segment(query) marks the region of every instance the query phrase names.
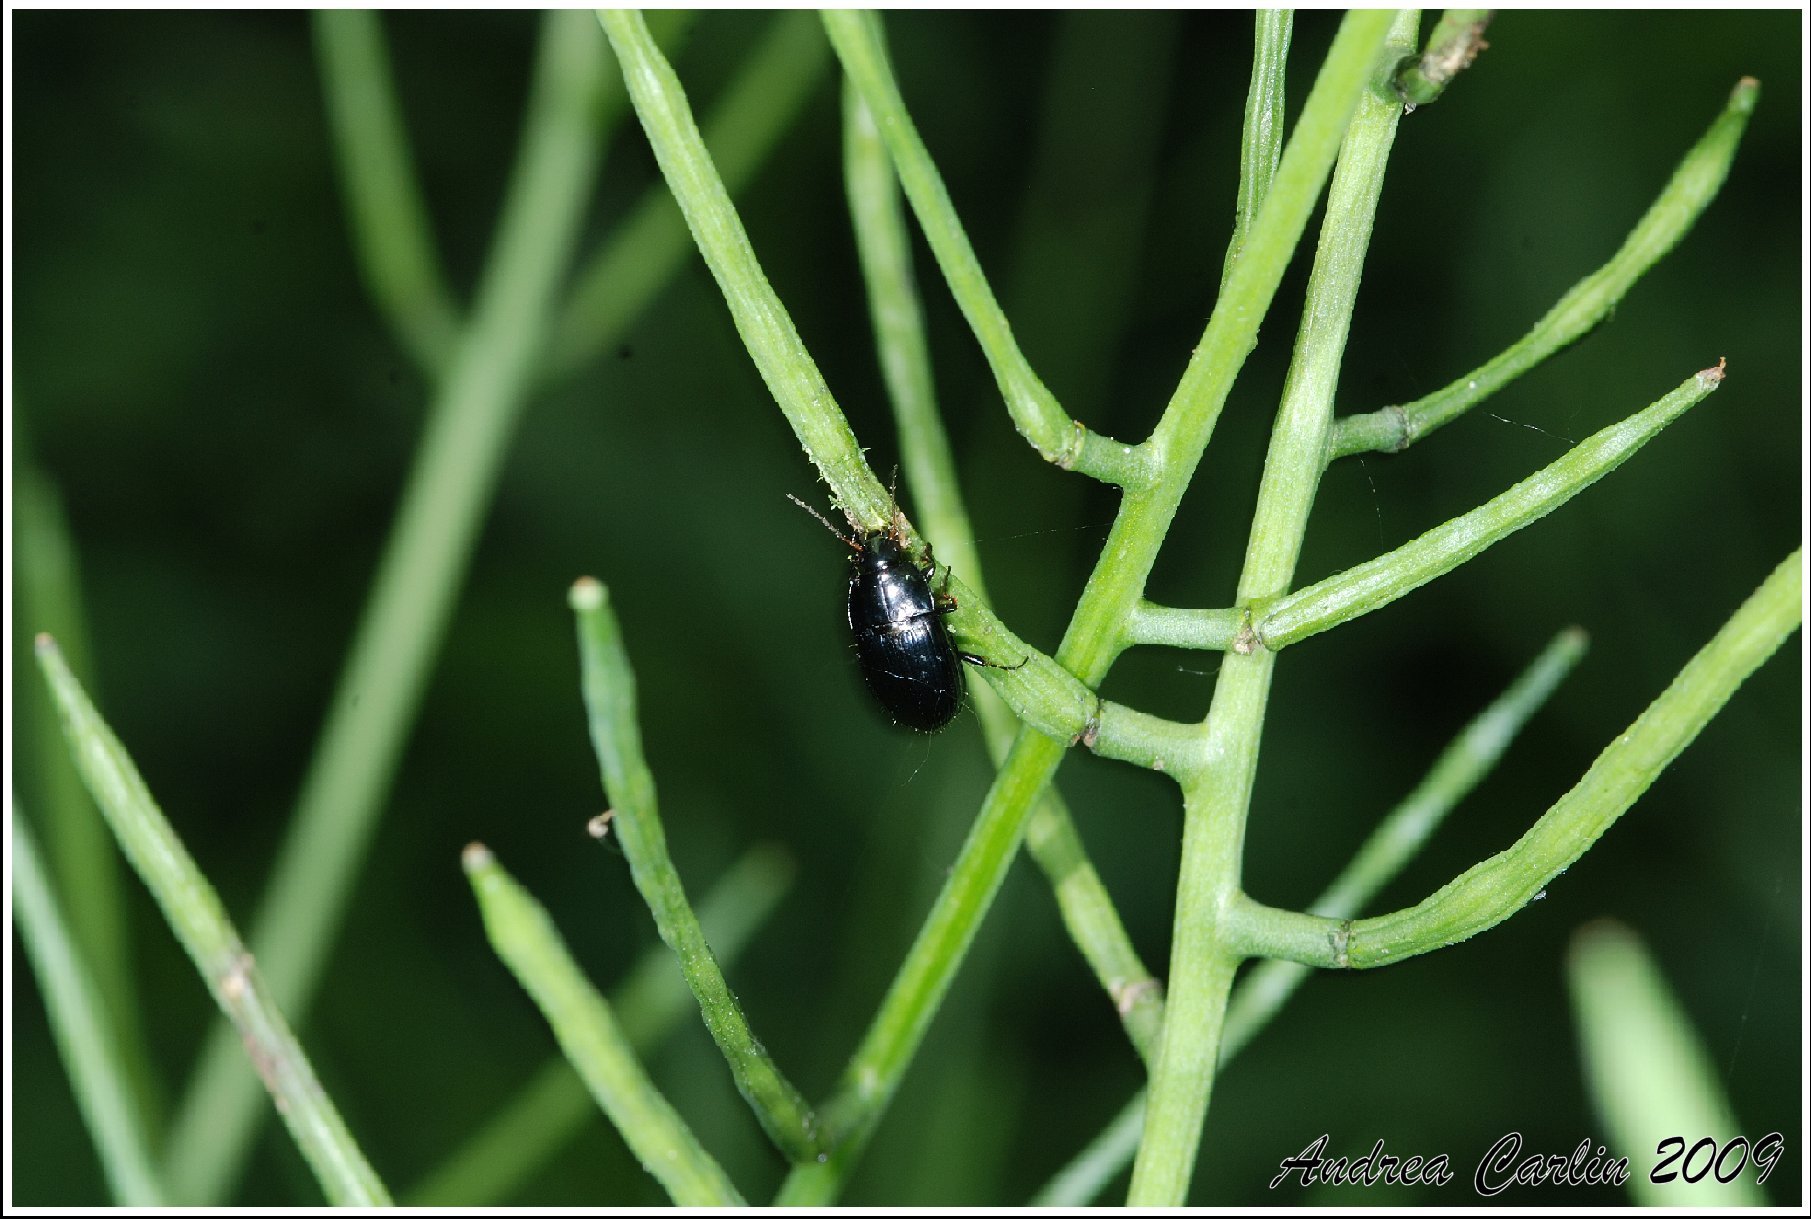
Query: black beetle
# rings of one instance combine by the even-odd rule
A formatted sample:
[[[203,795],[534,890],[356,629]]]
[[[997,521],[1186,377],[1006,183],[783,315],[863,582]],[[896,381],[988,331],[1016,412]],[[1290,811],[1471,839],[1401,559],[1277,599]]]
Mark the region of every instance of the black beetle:
[[[952,643],[942,619],[956,608],[953,598],[931,589],[937,567],[927,546],[923,565],[913,556],[897,521],[885,528],[863,530],[850,518],[854,536],[845,535],[814,509],[789,494],[793,502],[810,513],[853,550],[846,611],[863,677],[871,694],[896,724],[926,733],[942,730],[955,716],[961,705],[962,685],[959,661],[986,667],[993,662],[959,651]]]

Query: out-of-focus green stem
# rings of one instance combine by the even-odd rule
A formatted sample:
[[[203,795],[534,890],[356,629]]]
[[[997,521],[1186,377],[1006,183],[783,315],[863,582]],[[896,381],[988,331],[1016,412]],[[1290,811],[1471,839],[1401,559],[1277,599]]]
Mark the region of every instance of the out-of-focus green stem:
[[[1113,1119],[1028,1202],[1034,1208],[1080,1208],[1092,1205],[1113,1179],[1123,1172],[1136,1153],[1142,1133],[1147,1105],[1147,1092],[1141,1088]]]
[[[83,964],[70,926],[61,913],[20,808],[15,802],[9,817],[9,859],[12,865],[12,909],[43,995],[50,1023],[77,1101],[94,1143],[116,1204],[144,1208],[160,1206],[163,1198],[131,1092],[128,1073],[121,1063],[98,991]]]
[[[608,77],[606,51],[588,15],[566,11],[546,16],[520,152],[498,234],[469,323],[439,393],[346,666],[252,932],[253,949],[283,1007],[302,1016],[314,991],[443,635],[512,431],[538,363],[555,290],[569,263],[599,154],[599,99]],[[240,1168],[258,1112],[255,1087],[230,1030],[213,1034],[177,1118],[168,1153],[173,1196],[191,1203],[217,1203]]]
[[[63,912],[78,957],[85,965],[114,1037],[114,1050],[145,1122],[156,1126],[163,1098],[146,1040],[126,918],[122,869],[115,841],[73,766],[50,693],[37,682],[22,682],[13,691],[14,783],[39,820],[52,892],[82,896]],[[72,672],[94,690],[76,551],[58,489],[33,460],[29,430],[21,421],[15,425],[13,503],[14,663],[27,664],[32,635],[47,633],[56,638]]]
[[[314,14],[315,45],[355,252],[367,288],[405,348],[431,382],[440,380],[451,361],[461,320],[435,247],[431,223],[415,172],[391,75],[378,12],[348,8],[320,10]]]
[[[1667,1139],[1684,1138],[1669,1181],[1655,1181],[1646,1160],[1630,1159],[1645,1166],[1629,1174],[1628,1187],[1634,1201],[1642,1206],[1709,1208],[1764,1207],[1768,1201],[1758,1184],[1768,1173],[1761,1146],[1769,1135],[1740,1126],[1719,1081],[1720,1073],[1647,949],[1630,929],[1606,919],[1583,926],[1573,938],[1567,969],[1588,1085],[1609,1132],[1604,1141],[1623,1152],[1659,1157]],[[1687,1153],[1699,1139],[1710,1139],[1723,1152],[1716,1156],[1715,1171],[1690,1179],[1705,1157]],[[1734,1169],[1728,1180],[1719,1180],[1727,1166]]]
[[[657,181],[578,273],[547,353],[550,371],[557,376],[573,372],[618,338],[693,250],[686,225],[668,190]],[[727,190],[734,193],[760,169],[822,81],[830,56],[818,21],[809,11],[781,11],[774,14],[769,29],[716,101],[704,124],[705,137]],[[652,23],[676,24],[694,16],[682,10],[665,10],[646,15],[658,43],[670,43]]]

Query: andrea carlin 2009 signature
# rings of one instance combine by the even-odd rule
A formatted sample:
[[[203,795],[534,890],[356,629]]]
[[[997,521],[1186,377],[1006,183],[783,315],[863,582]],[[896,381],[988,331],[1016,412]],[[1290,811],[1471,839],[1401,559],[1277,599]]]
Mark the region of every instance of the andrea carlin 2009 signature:
[[[1585,1138],[1568,1154],[1523,1153],[1522,1135],[1512,1131],[1498,1139],[1476,1163],[1472,1183],[1479,1196],[1495,1196],[1511,1186],[1558,1185],[1624,1185],[1631,1173],[1628,1157],[1611,1157],[1606,1148]],[[1283,1160],[1268,1187],[1274,1189],[1294,1179],[1299,1185],[1449,1185],[1455,1178],[1448,1154],[1400,1156],[1386,1152],[1381,1138],[1363,1156],[1328,1156],[1329,1135],[1322,1134],[1296,1155]],[[1649,1179],[1659,1185],[1677,1181],[1696,1182],[1709,1175],[1724,1183],[1752,1167],[1757,1185],[1764,1182],[1779,1158],[1784,1142],[1777,1132],[1752,1141],[1740,1136],[1722,1141],[1705,1138],[1689,1145],[1683,1137],[1661,1140]]]

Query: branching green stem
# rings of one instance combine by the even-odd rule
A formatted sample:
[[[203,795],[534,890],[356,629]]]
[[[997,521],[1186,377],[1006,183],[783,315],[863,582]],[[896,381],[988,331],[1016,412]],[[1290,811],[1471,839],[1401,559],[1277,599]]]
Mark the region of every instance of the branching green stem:
[[[738,1087],[775,1143],[794,1161],[814,1160],[823,1149],[817,1118],[794,1087],[782,1076],[752,1031],[712,952],[668,854],[657,808],[654,781],[643,755],[636,712],[634,681],[618,625],[603,585],[589,578],[574,584],[570,600],[577,619],[584,692],[592,741],[615,817],[614,823],[636,887],[653,915],[662,940],[675,952],[707,1027],[727,1060]]]
[[[1658,197],[1608,262],[1574,286],[1523,338],[1491,360],[1442,389],[1414,402],[1340,419],[1329,452],[1329,460],[1354,453],[1399,451],[1480,403],[1507,384],[1593,329],[1615,306],[1645,272],[1678,243],[1720,189],[1759,95],[1759,82],[1745,77],[1734,89],[1722,113],[1686,155]]]
[[[1271,910],[1250,902],[1241,909],[1242,935],[1275,956],[1322,968],[1370,968],[1390,964],[1468,939],[1511,916],[1573,864],[1634,802],[1712,718],[1750,673],[1769,657],[1801,623],[1802,552],[1788,556],[1636,720],[1601,753],[1581,779],[1508,849],[1474,866],[1414,907],[1352,922]]]
[[[1492,18],[1491,9],[1474,10],[1446,10],[1430,34],[1421,55],[1405,62],[1395,77],[1395,87],[1408,112],[1437,100],[1458,73],[1469,67],[1479,53],[1489,46],[1482,37]]]
[[[1536,896],[1583,854],[1635,801],[1711,719],[1745,679],[1801,625],[1802,550],[1795,550],[1760,586],[1637,719],[1600,754],[1582,778],[1509,849],[1478,864],[1421,903],[1409,909],[1350,924],[1340,965],[1368,969],[1467,939],[1499,923]]]
[[[1138,600],[1161,541],[1246,354],[1338,150],[1349,116],[1373,73],[1390,14],[1356,13],[1345,18],[1307,102],[1255,227],[1157,434],[1165,473],[1148,491],[1129,493],[1058,653],[1057,662],[1089,687],[1098,683],[1121,648],[1120,626]],[[1032,803],[1043,790],[1062,755],[1062,743],[1022,728],[934,907],[843,1081],[841,1106],[825,1115],[841,1136],[828,1162],[796,1168],[776,1201],[782,1205],[820,1205],[833,1197],[883,1111],[1016,848]]]
[[[1148,453],[1091,431],[1067,415],[1033,370],[1012,336],[1010,325],[993,294],[942,181],[906,109],[888,62],[877,14],[852,10],[825,10],[821,17],[850,84],[859,92],[893,158],[895,170],[948,284],[987,358],[1015,426],[1045,460],[1127,488],[1143,485],[1153,471]]]
[[[1263,647],[1274,651],[1386,605],[1480,554],[1486,548],[1553,511],[1624,462],[1664,428],[1716,389],[1725,376],[1722,363],[1697,373],[1644,410],[1585,439],[1559,459],[1479,507],[1430,530],[1401,547],[1290,594],[1257,611],[1256,638]]]
[[[972,587],[985,598],[978,552],[956,480],[954,459],[936,404],[928,344],[911,272],[911,244],[900,205],[898,184],[872,116],[852,86],[844,87],[844,159],[848,195],[876,333],[876,344],[898,427],[906,485],[912,488],[926,537],[934,543],[939,560],[967,573]],[[1060,796],[1052,786],[1036,807],[1026,829],[1026,845],[1049,881],[1065,926],[1112,1000],[1133,1045],[1147,1061],[1155,1052],[1162,988],[1138,956]],[[1017,727],[1010,709],[985,681],[970,681],[972,699],[997,766],[1005,759]],[[1075,680],[1052,663],[1063,679]],[[1086,738],[1087,722],[1076,731]]]
[[[1324,184],[1357,99],[1370,81],[1389,15],[1363,11],[1348,15],[1341,26],[1282,157],[1270,191],[1240,255],[1227,278],[1206,329],[1150,442],[1160,457],[1162,475],[1149,490],[1127,494],[1056,659],[1089,686],[1097,685],[1124,644],[1123,627],[1139,603],[1159,547],[1214,429],[1233,382],[1256,341],[1257,331]]]
[[[234,1031],[243,1054],[249,1055],[298,1147],[333,1205],[388,1206],[390,1198],[324,1091],[218,897],[155,802],[126,751],[90,703],[49,636],[38,637],[38,661],[54,694],[76,765],[129,863],[146,885]]]
[[[1558,634],[1520,677],[1453,740],[1418,786],[1380,822],[1347,866],[1310,908],[1311,912],[1331,918],[1352,918],[1372,896],[1397,876],[1449,813],[1493,768],[1512,739],[1582,657],[1586,642],[1582,631],[1571,627]],[[1086,1206],[1133,1159],[1142,1128],[1146,1097],[1142,1088],[1124,1110],[1038,1194],[1032,1205]],[[1247,971],[1233,989],[1226,1013],[1221,1055],[1222,1069],[1286,1003],[1312,971],[1292,961],[1267,959]],[[1261,953],[1260,940],[1246,937],[1241,948],[1248,956]],[[1235,911],[1228,930],[1238,929],[1239,919]]]
[[[1232,652],[1222,661],[1200,746],[1201,769],[1183,777],[1184,831],[1162,1048],[1151,1082],[1144,1134],[1133,1169],[1130,1205],[1175,1206],[1184,1204],[1220,1053],[1225,1007],[1239,956],[1226,916],[1238,897],[1243,837],[1275,654]],[[1385,168],[1402,107],[1371,89],[1359,98],[1341,147],[1296,346],[1266,461],[1238,591],[1241,605],[1287,590],[1322,470],[1337,378]],[[1416,13],[1379,14],[1383,46],[1393,62],[1414,37]],[[1359,80],[1374,82],[1379,41],[1370,39]],[[1278,201],[1290,157],[1287,152],[1260,225]],[[1233,283],[1253,260],[1256,240],[1234,267]]]
[[[577,967],[543,906],[505,872],[486,848],[474,843],[464,851],[463,862],[494,949],[543,1012],[567,1056],[638,1160],[664,1187],[677,1205],[692,1207],[744,1205],[733,1184],[646,1075],[608,1005]]]
[[[1582,657],[1586,647],[1585,633],[1574,626],[1559,633],[1519,678],[1450,743],[1415,789],[1382,820],[1339,875],[1309,908],[1311,914],[1334,919],[1353,919],[1379,890],[1400,874],[1458,802],[1465,798],[1493,769],[1516,735]],[[1227,1012],[1223,1059],[1237,1052],[1309,975],[1308,968],[1289,960],[1268,959],[1251,968],[1235,990]],[[1240,942],[1246,956],[1274,956],[1262,938],[1265,932],[1246,924],[1251,937]]]

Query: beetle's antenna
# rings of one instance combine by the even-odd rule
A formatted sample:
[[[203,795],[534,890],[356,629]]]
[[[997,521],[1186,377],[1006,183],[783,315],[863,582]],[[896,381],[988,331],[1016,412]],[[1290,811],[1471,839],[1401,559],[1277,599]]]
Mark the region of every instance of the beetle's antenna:
[[[841,541],[859,553],[863,548],[859,542],[844,534],[833,525],[819,512],[792,494],[788,493],[787,498],[814,517]]]
[[[897,481],[899,468],[896,463],[893,468],[889,483],[889,496],[891,507],[891,520],[893,531],[899,532],[903,518],[897,498]]]
[[[906,519],[899,505],[897,494],[897,483],[899,466],[895,463],[889,483],[889,496],[891,507],[889,531],[896,541],[904,542],[904,528]]]

